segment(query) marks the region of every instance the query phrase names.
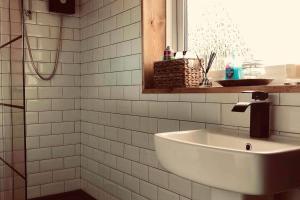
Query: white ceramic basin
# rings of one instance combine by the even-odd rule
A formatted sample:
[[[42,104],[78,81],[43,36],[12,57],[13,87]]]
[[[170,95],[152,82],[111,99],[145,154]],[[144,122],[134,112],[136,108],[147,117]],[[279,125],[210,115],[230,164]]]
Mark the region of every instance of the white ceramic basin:
[[[206,130],[198,130],[194,131],[187,131],[155,134],[155,147],[160,162],[166,169],[178,175],[206,185],[249,195],[261,195],[272,194],[288,190],[293,188],[300,187],[300,145],[296,142],[277,137],[273,137],[267,140],[259,140],[242,137],[226,135]],[[246,146],[249,142],[252,146],[252,150],[246,150]]]

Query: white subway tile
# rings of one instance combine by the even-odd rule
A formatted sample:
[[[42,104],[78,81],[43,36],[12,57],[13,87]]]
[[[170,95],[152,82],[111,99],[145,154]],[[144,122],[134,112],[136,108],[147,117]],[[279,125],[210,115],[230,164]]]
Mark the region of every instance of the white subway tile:
[[[124,0],[124,9],[128,9],[133,8],[141,4],[141,1],[139,0]]]
[[[140,181],[140,194],[152,200],[157,200],[158,194],[158,188],[155,186],[151,184],[144,181]]]
[[[123,156],[124,150],[124,144],[117,142],[111,141],[111,153],[115,155],[122,156]]]
[[[142,196],[138,195],[139,194],[132,193],[132,200],[148,200]]]
[[[55,182],[57,183],[52,183],[44,185],[41,186],[41,195],[43,196],[47,196],[49,195],[63,193],[64,191],[64,182]]]
[[[122,27],[130,24],[131,20],[131,16],[130,13],[131,15],[130,11],[127,11],[122,13],[118,15],[117,16],[117,27]]]
[[[139,147],[148,148],[149,144],[149,138],[147,133],[137,132],[133,131],[132,134],[132,144]]]
[[[147,166],[136,162],[132,162],[132,175],[140,179],[144,180],[148,180],[148,168]]]
[[[280,95],[280,105],[293,106],[300,106],[300,97],[298,93],[283,93],[281,94]]]
[[[27,149],[32,149],[39,148],[40,144],[39,141],[39,137],[27,137],[26,139]]]
[[[111,15],[115,15],[121,13],[123,10],[123,5],[124,7],[123,0],[117,0],[112,4],[111,5]]]
[[[75,146],[73,145],[67,145],[69,146],[53,147],[52,150],[52,156],[55,158],[60,158],[70,156],[74,156],[75,154]]]
[[[40,186],[28,186],[27,190],[28,196],[28,198],[36,198],[41,196],[40,190]]]
[[[56,87],[40,87],[38,90],[39,98],[48,98],[46,99],[53,98],[61,98],[62,96],[62,88]]]
[[[71,110],[75,108],[74,99],[53,99],[52,102],[52,109],[55,110]]]
[[[139,100],[140,94],[140,90],[139,86],[125,86],[124,89],[124,98],[128,100]]]
[[[192,108],[191,103],[179,102],[168,102],[168,118],[171,119],[189,120],[191,120],[191,118]]]
[[[51,159],[49,160],[44,160],[40,161],[40,170],[43,171],[49,171],[54,170],[63,169],[64,165],[63,164],[63,159]]]
[[[141,30],[140,23],[136,23],[125,27],[124,30],[124,38],[125,40],[129,40],[134,39],[140,37],[141,33],[140,34]]]
[[[165,188],[168,188],[169,184],[169,177],[168,173],[158,169],[152,168],[150,166],[149,171],[149,179],[150,183],[151,183],[158,186]]]
[[[44,100],[40,99],[38,100],[27,100],[27,111],[46,111],[51,109],[51,100],[47,99]]]
[[[300,125],[298,122],[299,117],[300,113],[300,109],[299,107],[283,106],[274,106],[272,112],[272,117],[271,122],[273,129],[273,130],[284,131],[282,132],[300,133]]]
[[[124,177],[123,173],[119,171],[112,169],[110,171],[110,179],[114,182],[120,185],[123,185]]]
[[[123,158],[117,158],[117,169],[125,173],[130,174],[131,172],[131,161]]]
[[[137,193],[139,192],[139,179],[129,175],[125,174],[124,177],[124,186],[129,189]]]
[[[58,111],[46,111],[44,112],[40,112],[39,115],[39,123],[43,123],[56,122],[61,122],[62,120],[62,112]]]
[[[193,103],[192,106],[192,120],[195,121],[200,122],[204,122],[216,124],[220,124],[221,120],[221,106],[220,104],[212,103]],[[224,105],[226,106],[225,103]]]
[[[77,190],[81,189],[81,185],[80,184],[81,182],[79,178],[77,179],[76,179],[65,181],[65,190],[66,192],[71,191]]]
[[[206,186],[196,183],[193,182],[192,185],[192,199],[198,200],[207,199],[211,199],[211,188],[207,186]]]
[[[63,181],[71,179],[74,179],[75,177],[75,168],[69,168],[71,169],[66,169],[53,171],[53,181]]]
[[[116,17],[113,17],[109,18],[103,21],[103,29],[105,32],[110,31],[116,28],[116,24],[117,22]]]
[[[140,149],[140,162],[147,165],[154,167],[158,167],[159,162],[157,157],[154,151],[145,149]]]
[[[131,10],[131,22],[136,22],[141,21],[141,7],[139,6],[136,7]]]
[[[50,136],[40,136],[40,147],[44,147],[59,146],[63,145],[63,135],[52,135]]]
[[[168,112],[168,104],[164,102],[150,102],[149,105],[149,115],[152,117],[167,118]]]
[[[124,157],[127,159],[131,159],[129,160],[137,161],[138,163],[139,159],[139,148],[137,147],[132,146],[128,145],[125,145],[124,152]]]
[[[31,125],[27,125],[27,135],[30,136],[48,135],[52,134],[51,133],[51,124],[33,124]]]
[[[183,178],[176,175],[170,174],[169,179],[169,189],[173,191],[186,197],[191,198],[192,190],[192,185],[191,181],[188,180]]]
[[[215,103],[237,103],[238,101],[238,94],[224,93],[209,93],[211,94],[206,94],[206,102]]]
[[[164,189],[160,188],[158,190],[158,200],[179,200],[179,195],[175,193],[173,193]]]
[[[118,186],[117,189],[117,197],[124,200],[131,200],[131,191],[128,190],[120,186]]]
[[[250,111],[249,108],[246,112],[242,113],[233,112],[231,111],[234,105],[232,104],[222,104],[222,123],[223,125],[236,126],[246,127],[250,127]]]
[[[222,190],[218,189],[212,188],[211,193],[211,200],[240,200],[244,199],[242,194],[240,194],[232,192]]]
[[[74,128],[74,123],[72,122],[63,122],[61,123],[53,123],[52,126],[52,134],[56,134],[69,133],[73,133],[75,131]]]
[[[28,185],[31,186],[43,184],[50,183],[52,180],[52,172],[44,172],[42,173],[30,174],[28,177]]]
[[[47,159],[51,158],[51,149],[49,148],[41,148],[37,149],[32,149],[27,151],[27,157],[28,161],[44,160]]]
[[[46,25],[59,26],[60,24],[59,16],[55,15],[53,15],[45,13],[37,13],[37,23],[41,25]]]
[[[164,132],[179,131],[180,127],[179,129],[179,121],[175,120],[159,119],[158,122],[158,132]]]
[[[186,121],[180,121],[180,130],[182,131],[189,130],[193,130],[204,129],[205,127],[205,123],[192,122]]]

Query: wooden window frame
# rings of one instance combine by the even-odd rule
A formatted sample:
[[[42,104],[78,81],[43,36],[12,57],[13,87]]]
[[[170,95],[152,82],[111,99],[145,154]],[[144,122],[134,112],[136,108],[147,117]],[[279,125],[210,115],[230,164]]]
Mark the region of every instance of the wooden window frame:
[[[300,92],[300,86],[296,85],[273,85],[267,86],[233,87],[226,87],[196,88],[181,88],[159,89],[155,89],[153,85],[153,63],[156,61],[161,60],[163,52],[166,46],[167,23],[166,2],[168,0],[142,0],[142,66],[143,69],[142,92],[150,94],[157,93],[236,93],[241,92],[247,90],[259,90],[271,93],[296,93]]]

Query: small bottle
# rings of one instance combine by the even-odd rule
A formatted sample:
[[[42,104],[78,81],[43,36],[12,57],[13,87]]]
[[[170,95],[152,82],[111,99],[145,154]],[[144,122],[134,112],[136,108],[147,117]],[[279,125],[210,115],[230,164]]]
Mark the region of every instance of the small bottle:
[[[234,71],[234,77],[233,78],[234,80],[238,80],[243,78],[243,74],[242,71],[243,70],[241,65],[236,65],[233,67]]]
[[[230,67],[230,64],[227,64],[225,70],[225,80],[233,80],[234,78],[234,73],[235,75],[234,69],[231,65]]]
[[[232,56],[232,58],[228,60],[226,65],[225,72],[225,80],[238,80],[243,78],[243,70],[241,65],[237,60],[235,56]]]
[[[164,59],[162,60],[167,61],[172,59],[172,52],[170,46],[167,46],[165,50],[164,51]]]

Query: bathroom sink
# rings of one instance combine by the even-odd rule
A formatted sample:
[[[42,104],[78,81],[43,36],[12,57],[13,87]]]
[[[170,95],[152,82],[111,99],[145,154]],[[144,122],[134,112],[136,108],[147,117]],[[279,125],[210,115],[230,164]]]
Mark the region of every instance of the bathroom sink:
[[[273,194],[295,188],[300,186],[300,145],[298,141],[288,140],[284,137],[274,136],[266,140],[252,139],[235,135],[228,135],[220,131],[211,131],[205,129],[201,130],[163,133],[155,134],[155,146],[159,161],[168,171],[202,184],[222,189],[250,195],[262,195]]]

